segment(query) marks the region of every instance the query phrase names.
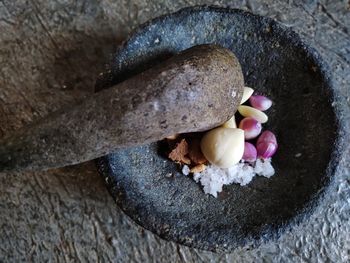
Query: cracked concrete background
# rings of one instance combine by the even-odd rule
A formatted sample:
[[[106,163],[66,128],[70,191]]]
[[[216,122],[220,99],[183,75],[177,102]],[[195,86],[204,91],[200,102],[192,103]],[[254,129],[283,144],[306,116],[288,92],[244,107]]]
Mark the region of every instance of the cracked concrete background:
[[[118,43],[137,25],[159,15],[178,10],[182,7],[197,4],[213,4],[250,10],[254,13],[271,17],[291,27],[320,52],[332,69],[337,98],[336,107],[343,108],[342,120],[349,124],[344,128],[350,128],[350,1],[302,1],[244,0],[238,1],[162,0],[86,0],[82,1],[70,0],[45,1],[41,0],[0,0],[0,137],[5,135],[55,110],[78,101],[93,92],[94,81]],[[286,262],[350,262],[350,146],[348,145],[336,175],[333,191],[312,217],[292,231],[283,234],[279,240],[266,243],[255,249],[239,248],[231,254],[216,254],[193,249],[162,240],[151,233],[138,227],[115,206],[92,162],[47,172],[19,174],[0,174],[0,262],[90,262]]]

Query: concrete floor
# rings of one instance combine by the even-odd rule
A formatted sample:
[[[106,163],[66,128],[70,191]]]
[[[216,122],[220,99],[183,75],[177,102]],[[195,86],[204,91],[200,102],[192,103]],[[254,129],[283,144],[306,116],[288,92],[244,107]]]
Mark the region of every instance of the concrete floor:
[[[194,4],[214,4],[249,10],[257,14],[269,16],[291,27],[320,52],[332,69],[337,98],[334,106],[342,110],[342,120],[346,125],[343,130],[349,140],[350,112],[350,1],[302,1],[244,0],[238,1],[162,0],[101,0],[70,1],[66,0],[47,1],[37,0],[22,1],[0,0],[0,137],[4,136],[23,126],[60,108],[73,103],[92,93],[94,81],[118,43],[137,25],[151,18]],[[278,241],[264,244],[257,249],[239,248],[231,254],[217,254],[200,251],[162,240],[151,233],[138,227],[115,206],[92,162],[47,172],[19,174],[0,174],[0,262],[41,262],[45,261],[60,262],[248,262],[350,262],[350,146],[346,146],[346,150],[335,176],[334,190],[311,218],[290,232],[284,233]]]

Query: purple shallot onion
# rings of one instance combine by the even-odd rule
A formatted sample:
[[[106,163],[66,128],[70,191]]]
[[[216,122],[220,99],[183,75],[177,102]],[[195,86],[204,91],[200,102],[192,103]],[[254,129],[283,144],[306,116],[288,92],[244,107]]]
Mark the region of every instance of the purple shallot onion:
[[[260,133],[262,129],[262,126],[260,122],[259,123],[256,119],[249,117],[245,117],[247,118],[242,119],[239,125],[239,128],[243,130],[244,130],[244,135],[246,140],[248,140],[256,138]]]
[[[249,98],[249,101],[252,107],[257,109],[261,111],[264,111],[268,109],[272,106],[272,101],[268,98],[264,96],[260,95],[254,95]]]
[[[257,150],[254,145],[248,142],[245,142],[244,147],[244,153],[242,158],[244,161],[251,162],[255,162],[257,158]]]
[[[267,130],[262,133],[258,139],[256,144],[257,152],[258,157],[264,158],[264,159],[272,157],[276,152],[278,147],[276,136],[270,131]]]

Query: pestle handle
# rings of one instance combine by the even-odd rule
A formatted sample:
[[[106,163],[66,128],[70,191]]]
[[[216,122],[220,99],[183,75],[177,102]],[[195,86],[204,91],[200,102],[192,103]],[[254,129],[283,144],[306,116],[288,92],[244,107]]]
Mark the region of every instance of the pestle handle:
[[[97,93],[78,104],[54,113],[39,121],[21,129],[11,136],[4,138],[0,143],[0,172],[44,170],[75,164],[93,159],[109,153],[117,149],[135,146],[153,142],[177,133],[191,132],[207,130],[219,125],[227,120],[235,113],[242,96],[244,84],[242,72],[239,62],[232,52],[226,49],[212,45],[201,45],[190,48],[155,66],[117,85]]]

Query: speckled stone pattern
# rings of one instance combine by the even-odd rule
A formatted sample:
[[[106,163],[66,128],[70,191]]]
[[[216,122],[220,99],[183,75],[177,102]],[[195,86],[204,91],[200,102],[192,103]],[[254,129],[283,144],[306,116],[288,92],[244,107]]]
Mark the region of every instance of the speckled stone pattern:
[[[249,10],[254,13],[271,17],[294,29],[309,43],[317,49],[331,68],[336,95],[334,107],[341,111],[343,123],[348,123],[342,130],[345,137],[349,141],[350,103],[349,45],[350,14],[348,1],[309,1],[305,3],[294,1],[251,0],[237,1],[160,1],[156,0],[142,1],[62,1],[15,1],[3,0],[0,4],[0,84],[0,136],[11,134],[16,130],[62,107],[76,103],[92,92],[96,78],[116,46],[135,27],[151,18],[194,4],[216,4]],[[229,254],[216,254],[193,249],[165,241],[135,225],[130,219],[117,209],[93,163],[87,163],[77,166],[45,172],[8,175],[0,173],[0,262],[36,262],[50,261],[55,262],[270,262],[348,262],[350,258],[350,221],[349,217],[350,211],[350,149],[348,144],[335,175],[334,185],[328,197],[312,216],[291,232],[286,232],[276,241],[271,241],[255,249],[240,248]]]
[[[25,127],[11,137],[6,137],[0,144],[0,171],[32,171],[45,170],[79,163],[100,157],[115,150],[157,141],[173,134],[207,130],[217,126],[229,119],[235,112],[239,104],[243,93],[244,81],[240,64],[232,52],[224,48],[213,45],[200,45],[183,51],[147,70],[109,88],[92,95],[81,103],[54,113],[28,127]]]
[[[245,83],[271,98],[275,103],[273,109],[268,111],[269,121],[263,128],[271,130],[278,136],[279,150],[272,160],[276,173],[271,179],[257,177],[246,187],[235,185],[226,186],[217,199],[204,194],[201,188],[189,177],[184,177],[175,164],[164,158],[164,148],[162,144],[118,150],[102,158],[98,163],[99,168],[113,197],[124,212],[142,226],[168,240],[206,250],[230,252],[240,246],[253,247],[277,237],[309,217],[318,203],[323,202],[333,178],[333,172],[337,166],[343,143],[338,128],[343,124],[335,125],[338,115],[332,106],[333,98],[333,87],[329,80],[327,67],[317,53],[302,42],[297,34],[273,20],[239,10],[204,6],[187,8],[172,14],[152,20],[141,26],[123,45],[116,53],[111,66],[112,77],[107,74],[106,79],[116,79],[128,72],[132,72],[154,60],[161,61],[164,53],[171,52],[175,53],[192,45],[212,43],[228,48],[237,56],[242,66]],[[306,161],[302,162],[295,155],[307,156]],[[323,108],[323,118],[319,119],[319,107]],[[114,84],[103,80],[106,88]],[[319,131],[318,126],[324,127]]]

